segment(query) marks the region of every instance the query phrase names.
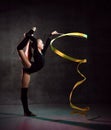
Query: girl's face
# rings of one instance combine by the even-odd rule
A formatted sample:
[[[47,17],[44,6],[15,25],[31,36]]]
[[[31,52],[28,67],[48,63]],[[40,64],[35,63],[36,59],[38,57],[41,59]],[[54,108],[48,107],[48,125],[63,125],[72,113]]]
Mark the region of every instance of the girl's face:
[[[38,49],[43,50],[44,46],[43,41],[41,39],[37,39],[37,45]]]

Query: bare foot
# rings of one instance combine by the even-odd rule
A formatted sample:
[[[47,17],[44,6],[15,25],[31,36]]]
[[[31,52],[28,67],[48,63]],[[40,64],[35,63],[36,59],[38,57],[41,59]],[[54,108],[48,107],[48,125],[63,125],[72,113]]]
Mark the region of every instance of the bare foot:
[[[34,27],[31,29],[35,32],[36,31],[36,27]]]

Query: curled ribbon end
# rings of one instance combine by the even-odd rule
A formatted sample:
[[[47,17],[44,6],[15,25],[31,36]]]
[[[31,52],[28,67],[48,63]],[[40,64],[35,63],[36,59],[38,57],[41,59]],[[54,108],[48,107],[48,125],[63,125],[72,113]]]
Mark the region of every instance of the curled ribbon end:
[[[87,59],[84,59],[84,63],[88,62],[87,61]]]
[[[87,59],[83,59],[82,61],[81,59],[81,63],[86,63],[87,61]]]
[[[86,40],[88,37],[88,35],[86,33],[85,36]]]

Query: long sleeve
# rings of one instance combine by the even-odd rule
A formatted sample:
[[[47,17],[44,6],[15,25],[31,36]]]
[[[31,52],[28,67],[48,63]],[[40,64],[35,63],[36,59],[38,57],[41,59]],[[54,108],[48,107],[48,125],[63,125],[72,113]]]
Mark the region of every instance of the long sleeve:
[[[60,35],[61,34],[57,34],[53,35],[49,35],[49,36],[46,41],[44,48],[42,51],[43,55],[44,53],[44,56],[47,50],[49,45],[50,45],[50,41],[56,37]]]
[[[51,39],[49,37],[46,41],[46,42],[44,46],[44,50],[43,48],[42,52],[45,56],[46,51],[48,48],[48,47],[50,44]]]

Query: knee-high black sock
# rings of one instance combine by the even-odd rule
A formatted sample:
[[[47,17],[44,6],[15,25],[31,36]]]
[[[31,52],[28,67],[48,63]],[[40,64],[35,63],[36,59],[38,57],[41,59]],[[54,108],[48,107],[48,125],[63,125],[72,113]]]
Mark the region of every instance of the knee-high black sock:
[[[28,88],[21,88],[21,99],[23,107],[24,113],[29,113],[30,112],[28,106],[28,100],[27,96]]]
[[[32,29],[30,30],[28,30],[30,31],[26,33],[26,37],[21,41],[17,47],[17,50],[21,50],[22,49],[26,46],[28,41],[30,38],[31,34],[35,33],[34,32]]]
[[[29,37],[25,37],[19,44],[17,47],[17,50],[21,50],[22,49],[26,46],[29,39]]]

